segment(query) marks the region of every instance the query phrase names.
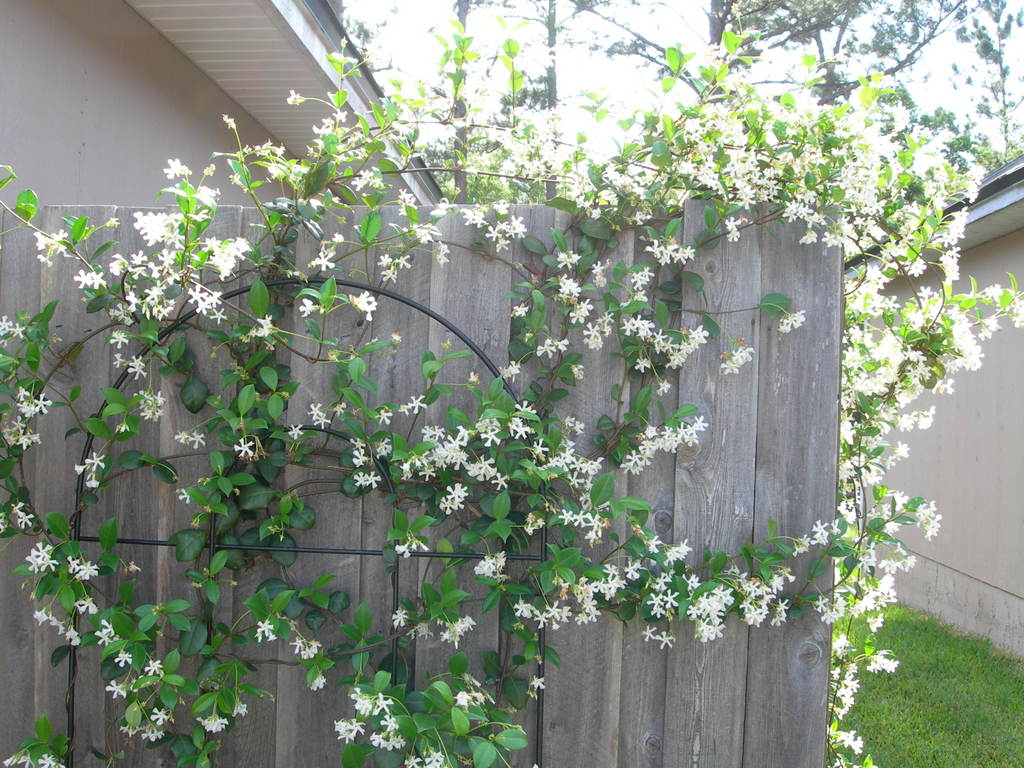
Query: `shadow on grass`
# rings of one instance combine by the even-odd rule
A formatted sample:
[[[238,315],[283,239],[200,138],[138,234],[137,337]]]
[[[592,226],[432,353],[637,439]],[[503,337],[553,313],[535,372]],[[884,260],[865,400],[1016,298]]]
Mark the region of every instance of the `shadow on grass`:
[[[875,642],[878,649],[891,649],[901,664],[894,674],[861,672],[861,690],[843,728],[854,728],[865,741],[865,751],[883,768],[1024,768],[1024,661],[995,650],[987,640],[961,634],[935,619],[901,606],[893,606],[885,611],[886,619]],[[866,631],[863,621],[853,627],[854,640]]]

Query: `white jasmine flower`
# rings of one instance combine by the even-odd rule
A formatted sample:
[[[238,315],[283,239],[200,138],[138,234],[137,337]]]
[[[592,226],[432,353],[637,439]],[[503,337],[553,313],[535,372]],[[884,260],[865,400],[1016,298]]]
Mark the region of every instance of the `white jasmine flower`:
[[[168,159],[168,166],[164,169],[164,173],[167,179],[172,180],[189,176],[191,172],[179,159]]]

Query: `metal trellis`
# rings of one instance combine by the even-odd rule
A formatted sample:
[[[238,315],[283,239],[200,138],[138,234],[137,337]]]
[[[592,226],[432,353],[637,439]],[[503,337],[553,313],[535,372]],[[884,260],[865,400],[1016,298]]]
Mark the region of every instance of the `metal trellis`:
[[[486,367],[495,378],[500,379],[506,392],[518,403],[518,394],[502,377],[497,366],[469,336],[450,321],[421,303],[388,289],[341,278],[334,278],[337,285],[356,290],[367,291],[404,304],[438,322],[455,335]],[[212,557],[217,551],[226,550],[383,558],[390,551],[383,549],[300,546],[277,546],[254,544],[234,544],[218,542],[211,523],[207,556]],[[67,730],[69,750],[66,760],[67,768],[74,768],[75,710],[75,694],[78,663],[76,647],[72,646],[69,655],[68,687],[66,697]],[[98,536],[83,533],[81,527],[82,498],[85,490],[85,473],[77,480],[71,526],[72,540],[80,542],[99,542]],[[543,749],[544,688],[537,691],[537,704],[535,713],[534,764],[542,768]],[[409,553],[414,558],[481,559],[485,554],[467,551],[453,552],[420,551]],[[540,539],[540,554],[506,553],[506,559],[513,561],[544,562],[547,556],[547,527],[542,527]],[[322,285],[328,278],[312,277],[305,280],[289,279],[266,282],[268,288],[280,288],[304,285]],[[197,310],[191,310],[160,331],[157,338],[159,343],[198,315]],[[174,542],[166,539],[119,538],[118,544],[158,547],[174,546]],[[399,557],[391,568],[392,614],[400,607],[399,574]],[[540,647],[536,674],[543,679],[545,673],[546,630],[541,626],[538,637]],[[374,463],[389,492],[393,494],[395,490],[387,466],[375,456]],[[343,440],[349,439],[346,433],[313,425],[302,425],[302,429],[321,432]],[[82,452],[82,463],[90,455],[94,442],[94,435],[88,434]],[[224,293],[223,300],[249,293],[251,285]],[[127,369],[113,383],[112,388],[120,390],[129,378]],[[397,637],[392,639],[391,648],[393,669],[398,657]],[[213,620],[211,614],[207,619],[207,629],[211,634]],[[74,628],[78,628],[77,613],[74,619]]]

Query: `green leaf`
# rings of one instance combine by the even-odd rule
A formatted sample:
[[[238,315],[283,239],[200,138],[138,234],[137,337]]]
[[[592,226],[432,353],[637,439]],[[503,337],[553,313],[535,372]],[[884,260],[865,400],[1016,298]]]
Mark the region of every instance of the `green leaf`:
[[[214,576],[222,570],[226,566],[229,556],[229,551],[227,550],[216,551],[210,561],[209,570],[211,576]]]
[[[101,418],[92,417],[85,420],[84,424],[88,432],[96,437],[107,440],[112,438],[112,433],[108,425]]]
[[[547,201],[547,205],[552,208],[574,214],[579,210],[577,204],[571,200],[563,197],[555,197]]]
[[[502,693],[511,705],[517,709],[522,709],[527,705],[528,691],[528,684],[524,679],[516,677],[507,677],[504,681],[502,688]]]
[[[70,532],[68,520],[64,515],[58,512],[47,513],[45,517],[48,528],[53,535],[61,539],[68,539]]]
[[[134,701],[128,705],[125,711],[125,718],[127,725],[131,728],[138,728],[141,722],[143,713],[138,701]]]
[[[333,163],[326,161],[320,163],[306,174],[303,185],[302,196],[307,198],[312,197],[320,192],[326,184],[331,174]]]
[[[49,742],[52,737],[52,728],[48,719],[44,714],[35,721],[35,733],[39,739],[45,742]]]
[[[243,487],[240,492],[238,498],[238,507],[243,510],[254,511],[265,509],[268,507],[275,497],[277,492],[273,488],[257,483],[253,483]]]
[[[496,760],[498,756],[497,750],[491,742],[484,740],[480,740],[473,749],[473,762],[474,768],[489,768]]]
[[[278,375],[276,370],[269,366],[260,367],[259,376],[262,382],[272,391],[277,389],[278,383]]]
[[[523,247],[530,252],[542,256],[547,255],[548,249],[543,242],[534,236],[528,235],[521,240]]]
[[[349,743],[344,747],[342,755],[342,764],[343,768],[362,768],[367,757],[374,752],[374,747],[364,744]]]
[[[736,54],[743,40],[744,39],[727,28],[723,30],[722,37],[722,42],[729,54]]]
[[[333,613],[338,613],[348,608],[351,603],[348,593],[339,590],[332,593],[329,598],[327,609]]]
[[[193,619],[188,629],[180,633],[180,652],[186,656],[192,656],[198,654],[202,649],[206,643],[207,637],[207,628],[203,622]]]
[[[592,487],[590,493],[591,504],[594,508],[598,508],[610,501],[614,490],[614,474],[610,472],[604,474],[597,478]]]
[[[187,562],[196,560],[202,553],[206,543],[206,532],[190,529],[184,529],[174,534],[171,538],[174,542],[176,558],[179,562]]]
[[[120,466],[126,469],[133,470],[139,468],[143,463],[143,455],[140,451],[134,450],[128,450],[121,454],[119,458]]]
[[[791,302],[788,296],[777,293],[771,293],[764,296],[758,306],[771,318],[777,317],[781,312],[789,309]]]
[[[182,386],[179,394],[182,402],[187,410],[192,413],[198,413],[205,405],[209,390],[206,384],[199,378],[195,376],[190,376]]]
[[[355,611],[353,619],[355,625],[362,635],[366,636],[370,631],[372,619],[368,606],[365,602],[360,602]]]
[[[239,393],[237,399],[238,415],[244,417],[254,405],[257,397],[254,385],[250,384],[244,387]]]
[[[468,669],[469,660],[467,654],[463,652],[458,652],[449,659],[448,665],[449,671],[453,676],[460,676],[466,673]]]
[[[283,413],[284,407],[284,399],[279,394],[275,393],[268,398],[267,403],[267,412],[271,419],[276,421],[279,416]]]
[[[709,314],[703,314],[701,319],[703,328],[707,331],[709,338],[716,338],[721,332],[721,327]]]
[[[669,319],[669,310],[667,305],[663,301],[657,300],[655,303],[655,314],[658,325],[662,328],[667,328]]]
[[[56,647],[51,654],[50,660],[51,666],[56,667],[70,654],[71,649],[71,645],[62,645]]]
[[[177,481],[177,475],[172,465],[166,462],[155,462],[151,467],[154,474],[163,482],[174,485]]]
[[[381,216],[378,212],[374,211],[366,215],[361,221],[358,229],[361,242],[365,244],[373,244],[381,230],[382,224]]]
[[[511,500],[508,491],[503,491],[495,497],[492,507],[492,516],[498,520],[502,520],[506,518],[510,510],[511,504]]]
[[[451,718],[454,732],[460,736],[465,736],[470,731],[470,723],[466,714],[459,707],[454,707],[451,711]]]
[[[424,698],[432,708],[438,711],[447,711],[452,707],[454,700],[452,692],[447,683],[442,680],[437,680],[428,687],[424,693]]]
[[[523,749],[529,744],[525,733],[521,730],[513,728],[509,728],[497,734],[494,740],[499,744],[507,749],[514,750]]]
[[[34,216],[37,210],[38,200],[36,193],[30,189],[25,189],[19,193],[16,199],[15,211],[17,215],[26,220],[31,220]]]
[[[264,283],[260,279],[256,279],[252,285],[249,292],[249,303],[251,311],[257,318],[261,318],[267,315],[269,308],[269,293]]]
[[[594,239],[603,240],[609,240],[612,236],[611,228],[604,222],[600,220],[590,219],[579,223],[578,227],[583,234]]]
[[[685,270],[680,273],[681,278],[697,292],[702,292],[704,289],[704,279],[700,274]]]
[[[676,47],[668,47],[665,51],[665,58],[667,66],[672,73],[678,73],[682,65],[682,56],[680,50]]]
[[[354,357],[348,364],[348,370],[349,376],[354,384],[358,384],[366,373],[366,363],[364,359],[360,357]]]
[[[275,551],[270,554],[271,558],[276,562],[285,567],[290,567],[297,560],[297,553],[290,551]],[[296,546],[294,539],[290,536],[284,533],[280,538],[273,542],[273,546],[287,547],[291,548]]]
[[[99,526],[98,535],[102,549],[109,552],[117,543],[118,524],[117,518],[110,518]]]

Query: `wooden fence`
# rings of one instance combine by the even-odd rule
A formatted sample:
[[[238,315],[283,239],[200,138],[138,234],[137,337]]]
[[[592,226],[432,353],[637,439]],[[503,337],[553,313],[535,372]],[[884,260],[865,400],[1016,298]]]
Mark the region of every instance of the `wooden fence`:
[[[653,502],[655,530],[664,541],[688,539],[695,548],[729,549],[765,535],[769,518],[779,521],[780,532],[799,536],[834,513],[842,260],[837,252],[798,244],[799,231],[777,225],[747,230],[739,241],[702,252],[696,265],[711,303],[725,309],[755,305],[766,292],[785,292],[807,315],[806,326],[783,338],[760,312],[733,315],[728,330],[754,344],[756,357],[735,376],[719,376],[723,337],[711,341],[682,368],[673,397],[698,405],[710,424],[697,450],[661,459],[641,477],[619,478],[618,489]],[[567,626],[548,635],[563,664],[547,668],[543,762],[547,768],[820,768],[823,762],[829,647],[829,629],[811,617],[782,627],[750,629],[731,618],[725,637],[705,645],[683,635],[671,651],[643,641],[639,627],[607,619],[586,627]],[[301,668],[265,663],[253,681],[274,695],[253,704],[222,749],[221,765],[254,768],[337,766],[338,745],[331,724],[350,710],[339,687],[309,693]],[[11,753],[41,711],[63,728],[67,664],[51,667],[50,654],[59,641],[52,629],[37,626],[19,578],[9,574],[27,549],[21,541],[6,548],[0,566],[1,757]],[[501,365],[507,358],[510,268],[453,246],[449,264],[440,268],[424,253],[401,278],[397,289],[452,320]],[[41,269],[31,234],[19,229],[4,236],[0,253],[0,315],[35,309],[54,297],[63,300],[55,333],[70,341],[99,326],[103,314],[85,314],[72,276],[80,267],[68,262]],[[396,402],[420,389],[419,351],[449,341],[450,333],[407,307],[383,301],[371,325],[334,329],[343,342],[402,334],[401,351],[373,372],[385,397]],[[135,472],[106,493],[101,507],[84,518],[85,534],[115,509],[121,517],[121,536],[161,539],[186,526],[191,512],[170,487]],[[76,766],[100,765],[88,748],[111,752],[124,748],[127,766],[173,766],[169,755],[124,742],[110,722],[116,714],[103,690],[94,649],[83,650],[76,695]],[[66,414],[52,413],[43,422],[44,446],[30,463],[37,509],[70,511],[82,436],[63,439],[71,423]],[[320,496],[318,525],[300,545],[381,547],[391,522],[388,508],[373,495],[356,502],[339,496]],[[391,587],[379,558],[303,555],[288,573],[299,583],[330,571],[355,600],[368,600],[382,632],[388,619]],[[141,599],[155,601],[190,595],[183,566],[168,548],[122,546],[120,552],[142,568]],[[78,357],[57,386],[70,386],[71,376],[85,388],[79,409],[91,411],[99,402],[98,390],[116,378],[112,348],[100,340]],[[87,215],[95,222],[118,218],[117,251],[128,254],[144,247],[132,226],[134,208],[47,207],[39,224],[46,231],[66,230],[62,217]],[[163,379],[168,416],[133,446],[161,456],[181,452],[172,436],[200,419],[180,406],[177,379]],[[588,361],[588,375],[566,409],[592,426],[603,410],[617,362]],[[281,573],[281,566],[269,561],[237,577],[240,583],[221,600],[224,618],[264,579]],[[251,209],[221,208],[213,233],[251,238],[258,213]],[[549,227],[568,225],[567,215],[540,206],[514,211],[525,218],[530,233],[550,244]],[[193,334],[199,369],[213,381],[226,363],[200,334]],[[497,644],[494,613],[483,616],[467,650],[472,656]],[[444,239],[468,247],[478,234],[453,216],[442,221]],[[421,680],[439,657],[436,648],[421,640],[415,650],[415,673]],[[404,562],[402,594],[412,595],[416,573],[430,562]],[[314,368],[301,376],[313,389],[327,386],[328,371]],[[209,470],[194,459],[175,462],[183,479]],[[267,643],[246,653],[254,659],[290,656]],[[515,247],[506,257],[526,263],[537,258]],[[617,247],[627,261],[636,244],[626,238]],[[302,388],[295,404],[303,413],[311,397]],[[299,260],[310,258],[311,243],[300,240]],[[532,703],[523,720],[534,739]],[[285,479],[293,485],[302,475],[290,467]],[[461,359],[462,373],[483,367]],[[683,225],[703,221],[699,207]],[[179,709],[178,717],[187,729],[190,716]],[[532,748],[520,763],[532,765]]]

